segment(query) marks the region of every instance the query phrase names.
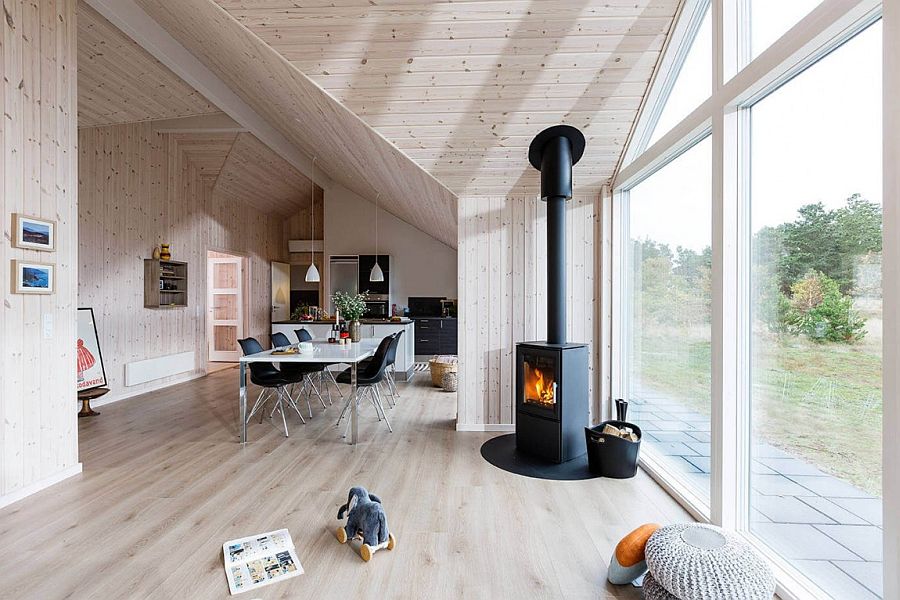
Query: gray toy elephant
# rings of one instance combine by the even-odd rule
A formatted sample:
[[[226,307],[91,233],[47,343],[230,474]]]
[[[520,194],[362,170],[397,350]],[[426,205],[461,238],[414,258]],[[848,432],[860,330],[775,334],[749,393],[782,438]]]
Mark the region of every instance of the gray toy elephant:
[[[339,508],[338,519],[343,519],[346,512],[348,519],[346,525],[338,528],[336,534],[340,543],[345,543],[350,539],[361,535],[363,542],[360,552],[363,560],[368,561],[374,551],[385,547],[392,551],[395,544],[395,538],[389,531],[384,510],[380,498],[370,493],[363,487],[352,487],[349,492],[347,503]]]

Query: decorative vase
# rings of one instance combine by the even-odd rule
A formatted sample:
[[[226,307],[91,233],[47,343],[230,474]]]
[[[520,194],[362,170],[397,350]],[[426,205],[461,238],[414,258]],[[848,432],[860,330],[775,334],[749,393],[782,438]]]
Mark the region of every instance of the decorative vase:
[[[160,260],[167,261],[171,260],[172,255],[169,248],[169,244],[161,244],[160,256]]]
[[[358,320],[354,320],[350,322],[349,330],[351,342],[355,343],[360,341],[361,337],[361,324]]]
[[[155,246],[152,252],[152,258],[155,260],[159,260],[161,255],[160,249],[158,245],[156,246]]]

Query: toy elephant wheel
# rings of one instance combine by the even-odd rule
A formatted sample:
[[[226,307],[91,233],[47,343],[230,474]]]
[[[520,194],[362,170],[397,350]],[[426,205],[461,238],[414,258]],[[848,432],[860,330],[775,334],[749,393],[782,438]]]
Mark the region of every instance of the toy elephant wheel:
[[[394,533],[390,533],[389,536],[387,544],[387,549],[389,550],[393,550],[396,545],[396,539],[393,534]]]
[[[336,537],[338,541],[342,544],[346,543],[348,538],[345,529],[342,527],[338,527],[336,531]]]
[[[360,551],[361,558],[366,562],[370,560],[372,556],[372,551],[371,547],[367,544],[362,544]]]

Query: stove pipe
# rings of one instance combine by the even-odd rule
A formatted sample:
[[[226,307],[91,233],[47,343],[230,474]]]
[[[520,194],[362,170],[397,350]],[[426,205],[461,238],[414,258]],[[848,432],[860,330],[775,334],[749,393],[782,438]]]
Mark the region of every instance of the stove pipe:
[[[566,211],[565,202],[572,197],[572,168],[582,157],[585,146],[585,138],[579,130],[567,125],[557,125],[544,130],[535,137],[529,146],[529,163],[541,172],[541,196],[547,203],[547,341],[552,344],[566,344],[566,266],[565,262],[566,230],[565,219]]]

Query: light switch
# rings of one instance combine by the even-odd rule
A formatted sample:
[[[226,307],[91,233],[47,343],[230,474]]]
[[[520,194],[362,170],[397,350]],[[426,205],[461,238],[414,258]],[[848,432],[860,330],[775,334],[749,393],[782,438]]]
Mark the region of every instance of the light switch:
[[[48,340],[53,338],[54,334],[54,321],[52,313],[46,313],[42,315],[42,338]]]

